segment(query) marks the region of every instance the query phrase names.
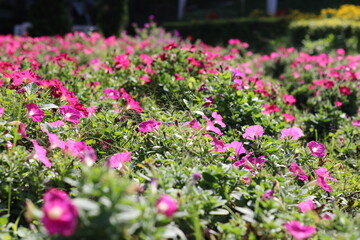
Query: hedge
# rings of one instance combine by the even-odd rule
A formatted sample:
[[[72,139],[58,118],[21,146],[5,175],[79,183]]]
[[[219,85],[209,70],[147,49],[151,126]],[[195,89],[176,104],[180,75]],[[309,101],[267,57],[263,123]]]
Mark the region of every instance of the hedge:
[[[289,20],[285,18],[242,18],[238,19],[231,19],[209,20],[200,21],[178,22],[168,22],[164,23],[164,28],[169,31],[177,29],[183,37],[190,35],[194,38],[199,38],[210,45],[225,44],[229,38],[238,38],[242,41],[251,43],[251,46],[258,49],[263,49],[268,42],[272,39],[284,36],[286,36],[289,23]]]

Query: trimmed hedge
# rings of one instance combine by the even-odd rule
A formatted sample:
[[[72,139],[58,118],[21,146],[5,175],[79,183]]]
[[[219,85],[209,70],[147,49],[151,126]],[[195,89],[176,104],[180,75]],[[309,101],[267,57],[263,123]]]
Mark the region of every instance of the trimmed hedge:
[[[291,37],[291,40],[295,46],[301,46],[302,40],[307,39],[313,41],[326,38],[330,35],[333,35],[333,47],[338,48],[346,48],[348,39],[354,39],[357,43],[356,49],[351,50],[360,50],[359,40],[360,36],[360,22],[356,21],[341,19],[332,18],[330,19],[299,20],[292,22],[289,26],[289,33]]]
[[[289,20],[285,18],[242,18],[240,19],[231,19],[209,20],[202,21],[180,22],[170,22],[164,23],[164,26],[167,31],[175,30],[175,29],[179,31],[183,37],[190,35],[194,38],[200,38],[205,42],[212,45],[222,44],[226,44],[227,40],[231,38],[239,38],[241,41],[250,42],[253,48],[264,50],[271,39],[278,38],[286,35],[289,24]]]

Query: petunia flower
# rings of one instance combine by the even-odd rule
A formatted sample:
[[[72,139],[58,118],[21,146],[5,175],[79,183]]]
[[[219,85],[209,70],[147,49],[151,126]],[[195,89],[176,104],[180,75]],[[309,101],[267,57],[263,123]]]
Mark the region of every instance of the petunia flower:
[[[283,97],[283,102],[287,104],[292,105],[296,103],[296,100],[294,96],[289,94],[284,94]]]
[[[213,140],[214,141],[210,143],[215,147],[215,151],[221,153],[221,152],[225,152],[227,149],[225,145],[224,141],[220,140],[219,141],[216,137],[209,135]]]
[[[290,127],[292,128],[282,129],[281,132],[281,138],[283,141],[286,137],[287,138],[291,140],[296,140],[304,135],[301,129],[297,127]]]
[[[221,130],[217,127],[215,127],[215,126],[211,120],[204,115],[202,115],[205,119],[207,123],[206,127],[205,128],[206,131],[211,131],[221,136],[222,134]]]
[[[159,127],[162,123],[161,121],[157,121],[154,119],[148,119],[150,120],[143,121],[143,122],[139,124],[139,126],[138,130],[142,132],[143,133],[151,132],[155,129],[158,129]]]
[[[58,189],[53,188],[44,193],[44,203],[42,209],[44,215],[41,220],[46,230],[49,235],[53,235],[58,234],[64,236],[71,236],[75,231],[77,225],[78,211],[76,207],[66,192]]]
[[[45,112],[38,107],[37,104],[33,103],[29,103],[31,104],[25,104],[28,111],[28,116],[32,118],[33,121],[40,122],[43,120],[45,113]]]
[[[131,156],[132,152],[123,152],[113,155],[105,165],[113,168],[120,169],[122,168],[124,163],[131,160]]]
[[[290,171],[297,176],[298,179],[302,181],[306,181],[307,180],[309,176],[306,174],[305,173],[303,169],[295,163],[293,162],[289,168]]]
[[[337,181],[338,180],[332,177],[331,177],[329,173],[325,167],[319,167],[319,168],[314,170],[318,177],[317,182],[320,187],[329,192],[333,191],[332,190],[329,184],[328,185],[327,179],[335,181]]]
[[[252,125],[254,126],[250,126],[245,129],[245,133],[241,136],[246,139],[254,140],[259,137],[260,137],[264,134],[264,130],[262,126],[260,125]]]
[[[0,107],[0,117],[2,117],[4,112],[4,107]]]
[[[241,154],[246,153],[246,149],[243,147],[243,143],[237,141],[233,141],[233,142],[226,144],[225,145],[227,149],[232,149],[236,152],[235,153],[237,156]]]
[[[296,117],[290,114],[284,113],[282,113],[283,118],[284,116],[285,121],[290,123],[296,120]]]
[[[177,211],[178,205],[177,201],[170,196],[165,194],[164,194],[157,200],[156,205],[155,205],[158,212],[163,214],[167,216],[168,217],[172,217],[175,212]]]
[[[109,98],[114,99],[119,99],[120,97],[120,92],[118,90],[110,88],[106,88],[105,90],[104,88],[104,92]]]
[[[300,212],[304,213],[308,211],[314,210],[315,206],[315,203],[310,199],[307,200],[303,202],[300,202],[298,205],[298,207],[300,211]]]
[[[61,114],[63,115],[64,119],[75,124],[78,124],[80,122],[80,118],[82,118],[82,116],[81,112],[73,107],[68,105],[65,105],[59,108]]]
[[[66,144],[64,141],[60,140],[56,134],[52,133],[46,132],[47,133],[50,144],[49,149],[54,149],[58,147],[59,148],[64,149]]]
[[[284,224],[285,228],[294,238],[298,240],[308,238],[316,232],[316,228],[315,227],[302,225],[300,222],[293,220],[294,221],[287,222]]]
[[[87,163],[95,162],[97,159],[96,153],[92,147],[87,145],[85,142],[76,142],[72,140],[67,140],[65,146],[65,147],[63,150],[64,153],[67,153],[73,156],[74,157],[78,157],[83,161]]]
[[[320,143],[313,141],[312,141],[308,143],[308,148],[310,149],[311,153],[311,155],[321,158],[325,156],[326,154],[326,149],[324,145]]]
[[[213,119],[214,117],[214,122],[219,125],[223,128],[226,127],[226,124],[223,123],[223,119],[221,115],[216,112],[213,112],[212,115]]]
[[[46,152],[45,148],[44,148],[38,144],[36,140],[31,140],[34,146],[34,150],[32,154],[31,158],[36,159],[40,161],[47,167],[51,167],[52,164],[46,156]]]
[[[350,95],[351,93],[351,92],[350,88],[349,88],[345,86],[339,86],[339,90],[341,94],[346,95]]]

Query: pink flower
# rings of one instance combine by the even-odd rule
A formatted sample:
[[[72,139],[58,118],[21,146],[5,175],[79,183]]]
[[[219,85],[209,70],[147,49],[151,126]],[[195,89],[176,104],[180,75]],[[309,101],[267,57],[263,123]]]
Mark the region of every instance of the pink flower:
[[[120,97],[120,92],[118,90],[110,88],[106,88],[105,90],[104,88],[104,92],[109,98],[114,99],[119,99]]]
[[[281,132],[282,135],[281,138],[283,141],[285,138],[289,138],[291,140],[296,140],[304,135],[301,129],[297,127],[291,127],[293,128],[282,129]]]
[[[309,176],[306,174],[305,173],[303,169],[295,163],[293,162],[289,168],[290,171],[297,176],[298,179],[302,181],[306,181],[307,180]]]
[[[140,54],[140,56],[139,56],[141,60],[144,64],[149,65],[153,62],[152,58],[146,54]]]
[[[28,111],[28,116],[32,118],[33,121],[40,122],[43,120],[45,114],[43,110],[41,110],[35,103],[31,103],[29,104],[25,104]]]
[[[206,127],[205,128],[206,131],[210,131],[214,132],[219,135],[221,136],[222,134],[221,130],[214,125],[211,120],[204,115],[202,115],[205,119],[207,123]]]
[[[254,126],[250,126],[245,129],[245,133],[242,136],[243,138],[248,139],[255,140],[257,138],[262,136],[264,132],[264,130],[262,126],[260,125],[252,125]]]
[[[116,69],[125,68],[123,69],[128,69],[130,65],[130,60],[128,60],[128,57],[124,54],[119,55],[114,57],[114,61],[116,64]]]
[[[81,112],[74,108],[74,107],[67,105],[65,105],[59,108],[60,112],[64,117],[64,119],[75,124],[78,124],[80,121],[80,119],[82,116]]]
[[[269,104],[265,104],[262,106],[266,109],[265,110],[261,112],[264,114],[270,114],[274,112],[279,112],[280,110],[276,104],[272,104],[268,105]]]
[[[128,109],[133,109],[137,111],[139,113],[141,113],[143,109],[141,107],[139,103],[140,102],[135,101],[130,94],[127,93],[124,88],[121,88],[120,90],[122,94],[122,96],[120,96],[128,102],[127,110]]]
[[[4,112],[4,107],[0,107],[0,117],[2,117]]]
[[[267,190],[262,196],[262,200],[269,199],[271,199],[273,197],[274,191],[273,189],[269,189],[271,190]]]
[[[312,141],[308,143],[308,148],[310,149],[311,153],[311,155],[321,158],[325,156],[326,154],[326,149],[324,145],[320,143],[313,141]]]
[[[300,202],[298,205],[298,207],[300,211],[300,212],[304,213],[308,211],[314,210],[315,206],[314,202],[310,199],[307,200],[303,202]]]
[[[18,133],[20,133],[22,137],[22,138],[26,138],[27,137],[27,133],[26,128],[24,124],[20,122],[19,125],[18,129]]]
[[[62,149],[64,149],[66,144],[65,143],[64,141],[60,140],[56,134],[47,132],[48,137],[50,144],[50,145],[49,149],[53,149],[58,147]]]
[[[76,142],[72,140],[67,140],[65,147],[63,150],[64,153],[69,153],[73,156],[75,157],[79,157],[82,161],[89,162],[95,162],[97,159],[96,153],[92,147],[85,144],[87,143],[83,142]]]
[[[157,200],[156,204],[156,208],[158,212],[163,214],[167,216],[168,217],[172,217],[175,212],[177,211],[178,205],[177,201],[170,196],[165,194],[164,194]]]
[[[220,140],[219,141],[216,137],[210,136],[213,140],[214,141],[210,143],[215,147],[215,151],[220,152],[224,152],[228,149],[225,146],[224,141]]]
[[[199,129],[199,130],[201,129],[201,125],[200,124],[195,117],[194,119],[189,122],[185,122],[184,125],[185,126],[189,126],[191,128],[195,129]]]
[[[296,100],[293,95],[284,94],[283,97],[283,102],[288,104],[291,105],[296,103]]]
[[[155,129],[158,129],[159,127],[162,123],[161,121],[157,121],[154,119],[148,119],[150,120],[143,121],[143,122],[139,124],[139,126],[138,130],[142,132],[143,133],[151,132]]]
[[[240,155],[241,154],[246,153],[246,149],[243,147],[243,143],[236,141],[234,141],[229,144],[225,144],[225,145],[227,149],[231,149],[232,148],[234,150],[236,155]]]
[[[31,140],[34,146],[34,150],[32,154],[32,158],[36,159],[40,161],[47,167],[51,167],[52,164],[46,156],[46,152],[45,148],[44,148],[37,143],[36,140]]]
[[[123,152],[113,155],[105,165],[114,168],[118,169],[122,168],[123,164],[126,162],[131,160],[131,156],[132,152]]]
[[[303,239],[308,238],[316,232],[316,228],[315,227],[302,225],[300,222],[293,220],[295,221],[291,221],[284,224],[286,230],[296,239]]]
[[[335,103],[335,105],[338,107],[340,107],[344,104],[340,101],[336,100]]]
[[[65,125],[66,124],[62,121],[60,120],[56,120],[58,121],[48,123],[49,126],[53,128],[56,127],[61,127]]]
[[[221,115],[216,112],[213,112],[212,115],[213,119],[214,117],[214,122],[219,125],[223,128],[227,126],[223,123],[223,119]]]
[[[360,120],[354,120],[353,122],[352,120],[352,125],[356,127],[360,127]]]
[[[43,223],[49,235],[53,235],[58,234],[65,236],[69,236],[73,234],[75,230],[77,225],[78,211],[76,207],[72,202],[68,194],[61,190],[53,188],[44,193],[44,203],[42,208],[44,215],[41,220]]]
[[[329,173],[325,167],[319,167],[319,168],[314,170],[318,177],[317,182],[320,187],[329,192],[333,191],[332,190],[330,186],[326,180],[329,179],[335,181],[337,181],[338,180],[332,177],[331,177]]]
[[[345,86],[339,86],[339,90],[341,94],[346,95],[350,95],[351,93],[351,92],[350,88],[349,88]]]
[[[289,122],[290,123],[296,120],[296,117],[290,114],[284,113],[282,113],[283,118],[284,116],[285,121]]]

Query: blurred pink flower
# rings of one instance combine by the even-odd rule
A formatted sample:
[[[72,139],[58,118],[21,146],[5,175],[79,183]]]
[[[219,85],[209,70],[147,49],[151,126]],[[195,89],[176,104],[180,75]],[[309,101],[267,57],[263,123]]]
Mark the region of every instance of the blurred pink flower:
[[[262,200],[269,199],[271,199],[273,197],[274,191],[273,189],[269,189],[271,190],[267,190],[262,196]]]
[[[52,127],[61,127],[65,125],[66,124],[62,121],[60,120],[56,120],[58,121],[48,123],[49,126]]]
[[[360,120],[354,120],[353,122],[352,120],[352,125],[356,127],[360,127]]]
[[[158,212],[163,214],[167,216],[168,217],[172,217],[175,212],[177,211],[178,205],[177,201],[170,196],[165,194],[164,194],[157,200],[156,204],[156,208]]]
[[[118,90],[110,88],[106,88],[105,90],[104,88],[104,92],[109,98],[114,99],[119,99],[120,97],[120,92]]]
[[[154,119],[148,119],[150,120],[143,121],[143,122],[139,124],[139,126],[138,130],[142,132],[143,133],[151,132],[155,129],[158,129],[159,127],[162,123],[161,121],[157,121]]]
[[[48,137],[50,144],[49,149],[54,149],[58,147],[62,149],[64,149],[66,144],[65,143],[64,141],[60,140],[56,134],[47,132]]]
[[[49,235],[59,234],[63,236],[69,236],[73,234],[75,230],[77,225],[78,211],[76,207],[72,202],[68,194],[61,190],[53,188],[44,193],[44,203],[42,208],[44,215],[41,220],[43,224]]]
[[[327,179],[335,181],[337,181],[338,180],[332,177],[331,177],[329,173],[325,167],[319,167],[319,168],[314,170],[318,177],[317,182],[320,187],[329,192],[333,191],[332,190],[329,184],[328,185]]]
[[[18,129],[18,133],[20,133],[22,137],[22,138],[26,138],[27,137],[27,133],[26,128],[24,124],[20,122],[19,125]]]
[[[223,123],[223,119],[221,115],[216,112],[213,112],[212,115],[213,119],[214,117],[214,122],[219,125],[223,128],[227,126]]]
[[[219,141],[216,137],[209,135],[213,140],[214,141],[210,143],[215,147],[215,151],[220,152],[224,152],[228,149],[225,146],[224,141],[220,140]]]
[[[264,103],[263,108],[264,108],[266,109],[261,112],[264,114],[270,114],[274,112],[278,112],[280,111],[279,107],[275,104],[269,104],[271,105],[265,104]]]
[[[324,145],[320,143],[313,141],[312,141],[308,143],[308,148],[310,149],[311,153],[311,155],[321,158],[325,156],[326,154],[326,149]]]
[[[0,107],[0,117],[2,117],[4,112],[4,107]]]
[[[40,122],[43,120],[45,113],[45,112],[38,107],[37,104],[33,103],[29,103],[31,104],[25,104],[28,111],[28,116],[32,118],[33,121]]]
[[[211,131],[221,136],[222,134],[221,130],[217,127],[215,127],[215,126],[211,120],[204,115],[202,115],[205,119],[207,123],[206,127],[205,128],[206,131]]]
[[[298,179],[302,181],[306,181],[307,180],[309,176],[306,174],[305,173],[303,169],[295,163],[293,162],[289,168],[290,171],[297,176]]]
[[[316,232],[316,228],[315,227],[302,225],[300,222],[294,220],[284,224],[286,230],[297,240],[302,239],[308,238]]]
[[[250,126],[245,129],[245,133],[242,136],[243,138],[248,139],[255,140],[257,138],[262,136],[264,132],[264,130],[262,126],[260,125],[252,125],[254,126]]]
[[[287,138],[291,140],[296,140],[304,135],[301,129],[297,127],[290,127],[292,128],[282,129],[281,132],[281,139],[284,140]]]
[[[228,144],[225,144],[225,145],[227,149],[231,149],[232,148],[235,152],[236,155],[240,155],[241,154],[246,153],[246,149],[243,147],[243,143],[236,141],[234,141]]]
[[[346,95],[350,95],[351,93],[351,92],[350,88],[349,88],[345,86],[339,86],[339,90],[341,94]]]
[[[184,125],[185,126],[189,126],[191,128],[195,129],[199,129],[199,130],[201,129],[201,125],[200,124],[195,117],[194,119],[189,122],[185,122]]]
[[[96,153],[92,147],[85,144],[87,143],[83,142],[76,142],[72,140],[67,140],[65,146],[63,150],[64,153],[68,153],[72,155],[74,157],[79,157],[82,161],[89,162],[95,162],[97,159]]]
[[[36,140],[31,140],[32,144],[33,142],[34,148],[33,152],[30,157],[36,159],[40,161],[47,167],[51,167],[52,164],[46,156],[46,152],[45,148],[44,148],[38,144]]]
[[[123,164],[126,162],[131,160],[131,156],[132,152],[122,152],[117,154],[116,154],[112,156],[109,160],[110,161],[107,161],[105,165],[114,168],[118,169],[122,168]]]
[[[284,94],[283,97],[283,102],[287,104],[291,105],[296,103],[296,100],[293,95],[288,94]]]
[[[315,203],[310,199],[307,200],[303,202],[300,202],[298,205],[298,207],[300,211],[300,212],[304,213],[311,210],[314,210],[315,206]]]
[[[73,107],[68,105],[65,105],[59,108],[61,114],[63,115],[64,119],[75,124],[78,124],[80,122],[80,118],[82,118],[82,113]]]
[[[284,113],[282,113],[283,118],[284,116],[285,121],[290,123],[296,120],[296,117],[290,114]]]
[[[335,104],[337,107],[341,107],[343,104],[343,103],[337,100],[336,99]]]

